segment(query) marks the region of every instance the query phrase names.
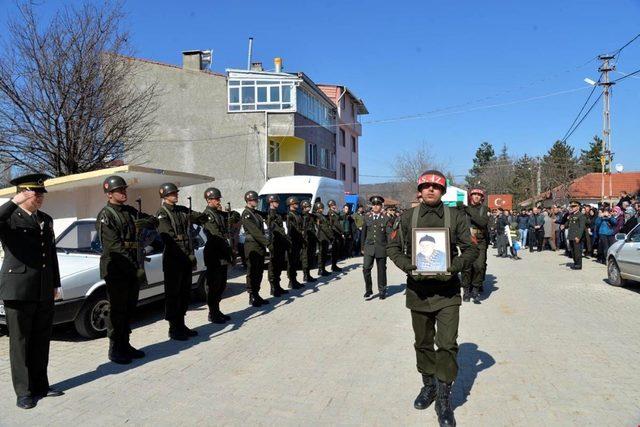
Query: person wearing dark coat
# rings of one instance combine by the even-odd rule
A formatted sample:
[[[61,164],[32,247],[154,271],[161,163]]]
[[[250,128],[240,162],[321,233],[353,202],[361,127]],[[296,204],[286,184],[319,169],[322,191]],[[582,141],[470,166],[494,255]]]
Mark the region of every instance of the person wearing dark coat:
[[[381,196],[374,196],[369,199],[372,206],[372,211],[364,215],[361,243],[361,251],[363,255],[363,272],[365,283],[365,291],[364,298],[372,297],[372,277],[371,272],[375,261],[377,268],[377,281],[380,300],[386,298],[387,278],[386,268],[387,256],[386,250],[387,242],[387,235],[395,218],[386,214],[382,213],[382,209],[384,200]]]
[[[36,406],[38,398],[60,396],[63,392],[50,388],[47,371],[54,310],[54,300],[60,297],[60,277],[52,218],[40,210],[46,192],[44,181],[50,177],[43,174],[30,174],[15,179],[10,182],[17,187],[17,193],[11,200],[0,206],[0,239],[5,253],[0,273],[0,297],[3,301],[9,333],[9,353],[13,386],[17,397],[17,406],[23,409],[30,409]]]

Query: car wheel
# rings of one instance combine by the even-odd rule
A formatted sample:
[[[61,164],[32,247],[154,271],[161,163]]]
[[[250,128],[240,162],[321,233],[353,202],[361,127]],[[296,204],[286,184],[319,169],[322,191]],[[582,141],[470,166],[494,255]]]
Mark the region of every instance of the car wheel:
[[[618,287],[623,286],[627,283],[627,280],[621,277],[620,270],[614,258],[610,258],[607,265],[608,281],[610,285]]]
[[[78,314],[74,322],[77,332],[83,337],[92,339],[106,336],[107,328],[107,321],[110,309],[110,305],[104,290],[100,290],[88,297]]]
[[[206,281],[207,283],[206,277],[206,273],[202,272],[199,277],[198,279],[196,288],[194,290],[194,297],[195,297],[197,301],[206,301],[207,299],[207,290]]]

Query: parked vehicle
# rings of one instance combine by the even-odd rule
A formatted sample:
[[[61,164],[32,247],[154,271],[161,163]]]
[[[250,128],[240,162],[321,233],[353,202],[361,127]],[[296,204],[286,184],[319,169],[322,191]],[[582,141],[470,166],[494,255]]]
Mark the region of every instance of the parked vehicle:
[[[640,225],[638,225],[627,234],[620,233],[616,235],[616,242],[610,246],[607,255],[607,264],[608,282],[614,286],[624,286],[631,280],[636,281],[640,281]]]
[[[259,202],[258,209],[262,211],[267,211],[268,207],[267,196],[273,194],[278,195],[280,202],[279,211],[283,214],[287,213],[286,199],[291,196],[297,197],[300,201],[305,199],[309,200],[312,204],[318,200],[322,201],[325,205],[326,210],[328,200],[334,199],[341,209],[345,202],[344,185],[341,181],[324,177],[299,175],[301,176],[288,176],[269,179],[262,188],[259,193]]]
[[[99,263],[102,250],[95,227],[95,218],[76,220],[62,232],[56,240],[61,280],[61,298],[55,302],[54,324],[73,323],[78,333],[87,338],[96,338],[106,335],[106,321],[109,311],[109,303],[107,299],[105,282],[100,277]],[[145,237],[146,246],[145,251],[149,261],[144,264],[149,284],[140,290],[138,306],[164,298],[164,277],[162,269],[162,256],[163,244],[157,231],[151,229]],[[193,273],[193,289],[200,299],[204,299],[206,278],[204,272],[203,252],[205,240],[204,233],[194,227],[194,244],[198,267]],[[0,325],[6,325],[4,306],[0,300]]]

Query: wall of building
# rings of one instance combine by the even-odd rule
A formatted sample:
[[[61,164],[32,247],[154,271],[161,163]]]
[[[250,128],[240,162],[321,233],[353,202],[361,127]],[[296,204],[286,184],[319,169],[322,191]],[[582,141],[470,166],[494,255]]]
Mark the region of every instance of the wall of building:
[[[317,144],[318,150],[323,149],[327,149],[331,153],[336,153],[336,138],[334,133],[297,113],[294,115],[295,131],[294,135],[306,141],[305,156],[305,163],[309,165],[309,160],[308,145],[311,143]],[[336,179],[336,172],[329,169],[323,168],[319,164],[317,167],[317,175]]]

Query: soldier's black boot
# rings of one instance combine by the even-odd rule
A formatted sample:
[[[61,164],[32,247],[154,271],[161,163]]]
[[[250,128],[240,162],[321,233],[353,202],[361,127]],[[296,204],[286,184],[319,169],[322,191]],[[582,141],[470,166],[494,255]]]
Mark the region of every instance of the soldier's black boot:
[[[309,270],[305,270],[303,273],[303,279],[304,281],[309,283],[311,282],[315,282],[316,280],[316,279],[312,277]]]
[[[198,335],[198,333],[196,330],[188,328],[185,324],[184,322],[184,318],[182,318],[180,322],[180,327],[185,335],[188,337],[194,337]]]
[[[255,302],[256,300],[259,305],[265,305],[269,304],[269,301],[264,299],[260,296],[258,292],[256,292],[254,298]]]
[[[333,264],[332,267],[332,272],[340,272],[344,270],[338,266],[336,265],[338,264]]]
[[[423,410],[428,408],[432,404],[436,397],[436,381],[433,375],[422,374],[423,386],[420,391],[414,402],[414,408],[419,410]]]
[[[259,307],[262,305],[259,301],[258,298],[257,300],[254,293],[250,293],[249,296],[249,304],[254,307]]]
[[[123,347],[126,351],[126,352],[131,359],[140,359],[145,357],[145,352],[141,350],[139,350],[133,347],[127,339],[127,341],[123,343]]]
[[[122,346],[113,339],[109,339],[109,347],[108,356],[109,360],[115,363],[120,364],[131,364],[131,358],[124,350],[123,352]]]
[[[481,304],[479,291],[478,288],[474,287],[472,287],[471,294],[471,299],[472,299],[474,304]]]
[[[179,341],[187,341],[189,337],[187,336],[185,332],[182,328],[180,322],[174,321],[170,321],[169,324],[170,324],[169,329],[168,335],[170,339],[176,340]]]
[[[386,288],[383,288],[383,289],[379,291],[379,297],[382,301],[383,300],[386,298]]]
[[[291,289],[300,289],[304,286],[296,281],[289,281],[288,287]]]
[[[446,383],[439,380],[437,382],[437,393],[435,407],[436,414],[437,414],[440,427],[456,427],[456,422],[454,417],[454,413],[451,402],[451,393],[452,383]]]
[[[469,302],[471,297],[470,287],[468,286],[464,286],[463,289],[463,301],[465,302]]]
[[[330,272],[329,274],[324,267],[320,267],[318,271],[318,276],[324,276],[322,277],[330,276]]]

